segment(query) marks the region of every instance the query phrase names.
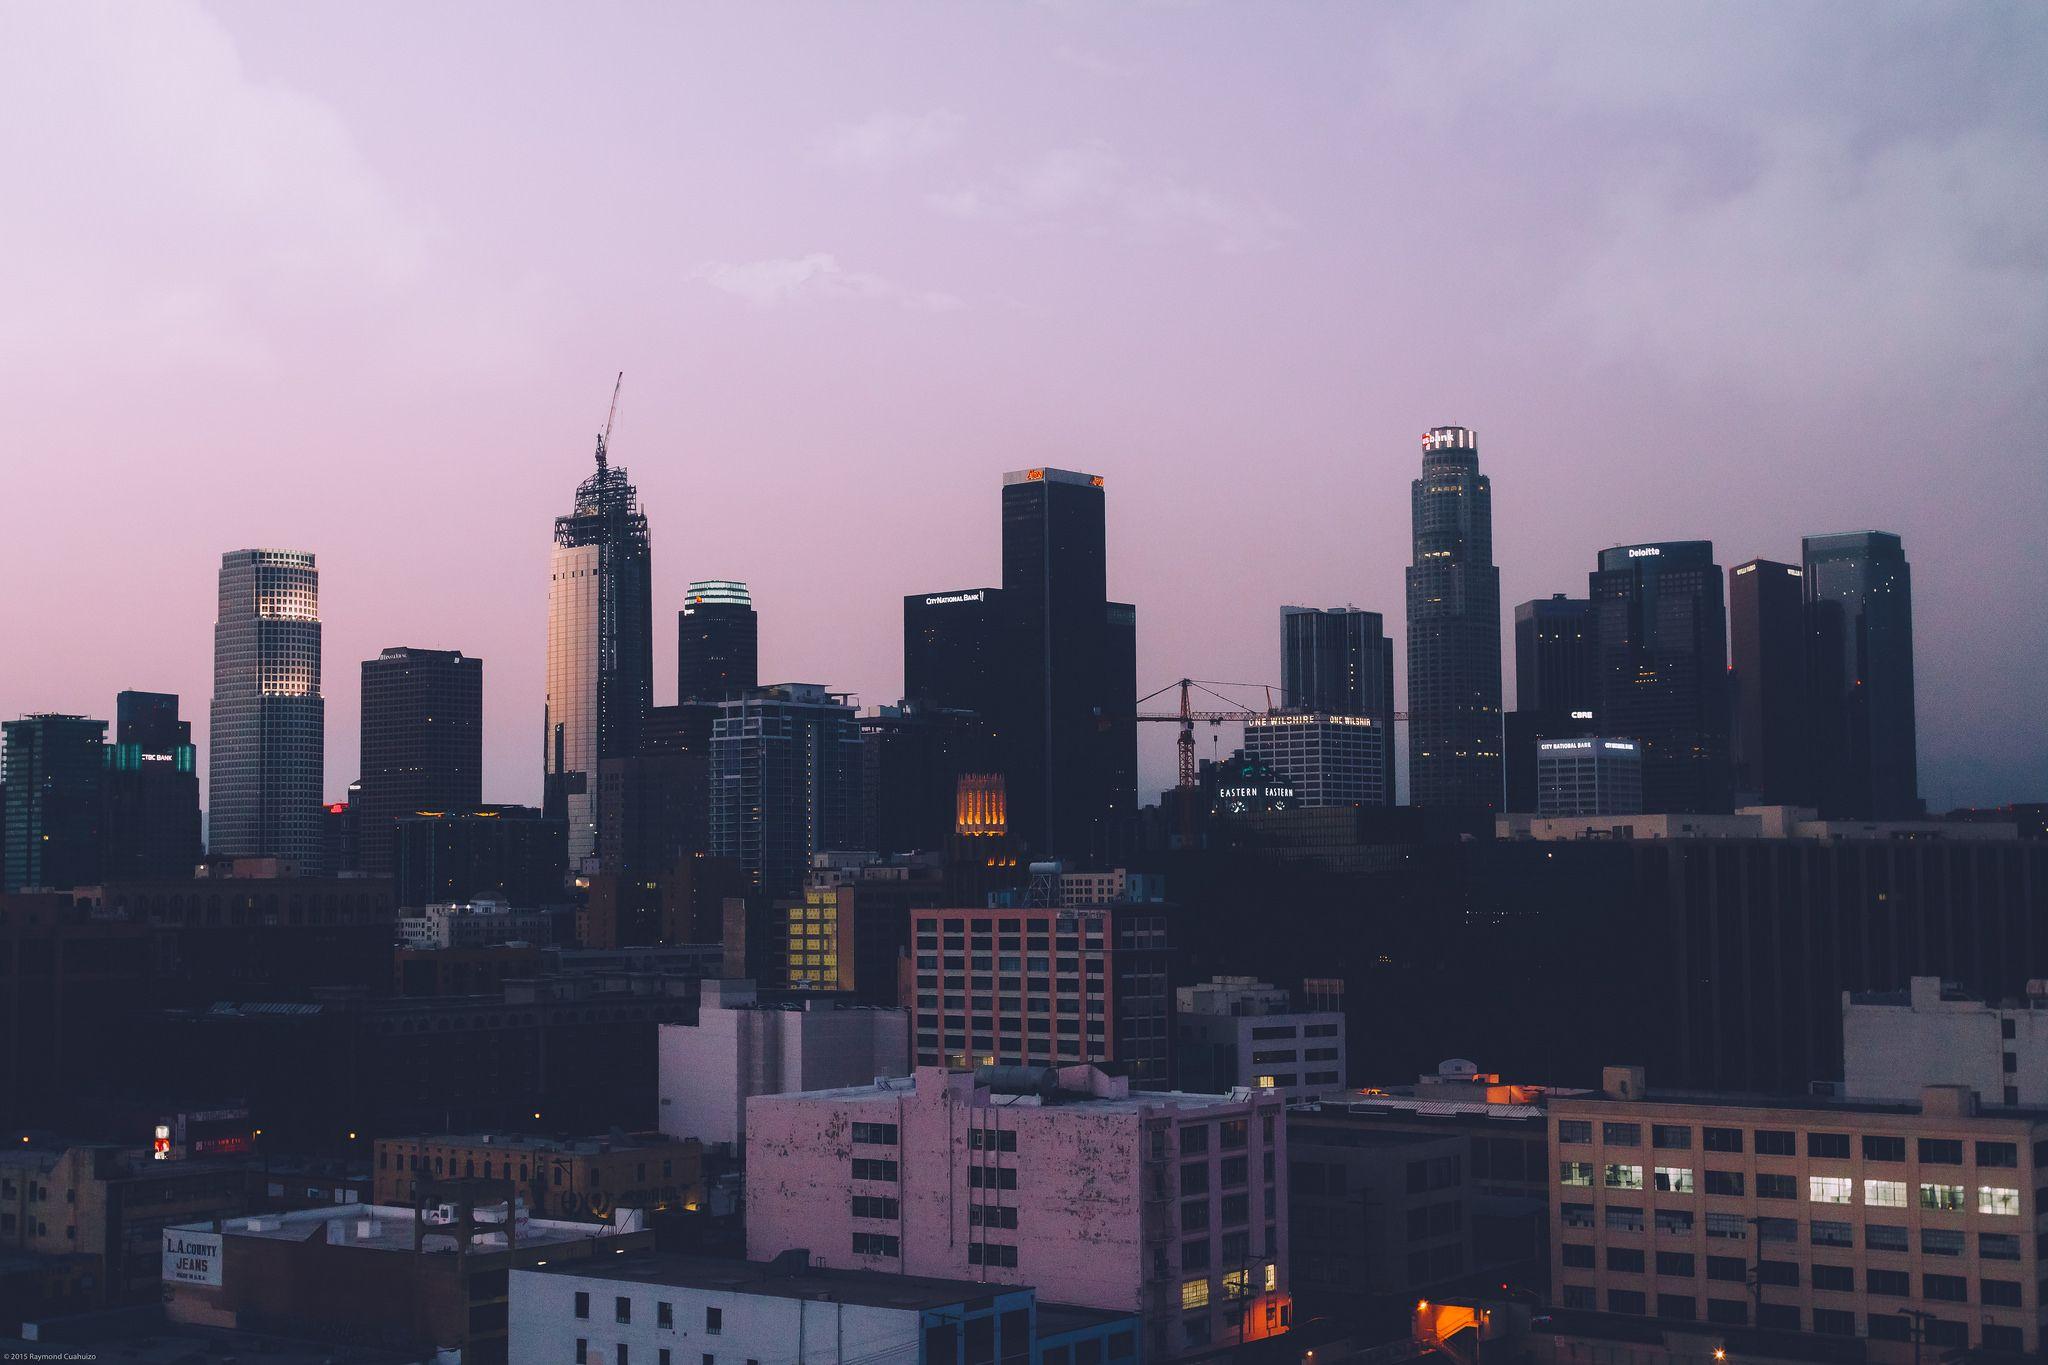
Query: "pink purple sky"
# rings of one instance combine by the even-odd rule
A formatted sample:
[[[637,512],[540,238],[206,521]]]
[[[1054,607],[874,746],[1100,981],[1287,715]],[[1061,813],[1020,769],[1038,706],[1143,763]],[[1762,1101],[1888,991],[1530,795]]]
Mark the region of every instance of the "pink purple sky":
[[[673,699],[674,606],[693,577],[745,577],[761,607],[764,679],[821,681],[885,703],[900,689],[900,594],[995,579],[999,473],[1050,462],[1107,476],[1113,593],[1140,605],[1140,691],[1184,675],[1275,682],[1279,605],[1353,603],[1399,617],[1418,435],[1433,423],[1474,426],[1492,478],[1504,603],[1583,588],[1597,548],[1627,539],[1712,537],[1722,563],[1797,555],[1801,532],[1897,529],[1915,565],[1923,787],[1934,806],[2048,797],[2048,598],[2048,81],[2048,6],[1215,4],[248,4],[7,4],[0,20],[0,715],[54,709],[109,715],[119,687],[177,690],[204,735],[218,554],[252,544],[316,551],[323,574],[331,794],[356,773],[357,662],[390,644],[461,648],[486,659],[486,796],[537,800],[549,524],[584,475],[616,370],[627,371],[614,452],[640,485],[655,537],[657,701]],[[1171,780],[1171,726],[1144,735],[1147,793]]]

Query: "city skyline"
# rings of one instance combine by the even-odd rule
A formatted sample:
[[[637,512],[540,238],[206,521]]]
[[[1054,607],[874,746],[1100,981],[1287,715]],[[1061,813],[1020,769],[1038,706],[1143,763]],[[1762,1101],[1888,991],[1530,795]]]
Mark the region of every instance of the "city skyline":
[[[273,544],[320,556],[327,666],[347,670],[394,644],[461,650],[487,660],[485,797],[537,803],[546,562],[535,546],[585,460],[613,371],[627,370],[615,449],[638,481],[653,531],[655,660],[674,657],[673,614],[692,580],[746,579],[760,608],[762,681],[816,680],[886,705],[901,688],[896,602],[936,582],[987,581],[986,488],[1003,469],[1056,464],[1102,472],[1111,491],[1109,581],[1140,608],[1139,693],[1186,674],[1278,683],[1274,607],[1349,602],[1397,621],[1415,433],[1455,422],[1486,436],[1503,605],[1577,591],[1603,545],[1706,537],[1721,564],[1797,558],[1800,537],[1871,528],[1900,533],[1913,559],[1922,789],[1932,808],[2029,798],[2048,745],[2022,679],[2048,666],[2041,612],[2013,562],[2048,509],[2039,463],[2048,290],[2035,250],[2043,191],[2009,169],[2041,159],[2040,93],[2001,75],[2038,66],[2048,38],[2021,10],[1996,23],[1925,14],[1885,30],[1819,10],[1756,35],[1695,10],[1539,27],[1512,14],[1343,17],[1343,42],[1212,11],[939,15],[917,40],[964,54],[911,72],[873,61],[903,31],[810,15],[834,40],[811,49],[794,17],[678,16],[641,55],[614,28],[519,16],[473,56],[498,89],[607,89],[613,148],[569,110],[553,129],[519,117],[481,160],[443,86],[459,25],[431,15],[401,56],[325,17],[296,22],[238,6],[151,12],[119,43],[88,12],[8,13],[1,98],[95,109],[57,139],[5,143],[54,202],[9,211],[24,250],[2,267],[10,497],[60,507],[80,484],[110,490],[95,519],[31,518],[0,552],[10,583],[0,628],[39,647],[38,669],[0,669],[0,712],[108,715],[124,687],[179,693],[207,765],[209,580],[223,550]],[[328,687],[327,797],[355,777],[356,689]],[[1247,106],[1209,98],[1226,57],[1254,50],[1287,75]],[[538,180],[622,199],[618,225],[595,231],[583,205],[528,213]],[[1170,726],[1141,734],[1144,799],[1172,781]],[[168,138],[139,136],[138,69],[171,98]],[[751,100],[734,78],[773,54],[778,101]],[[872,548],[855,556],[805,546],[823,526]],[[633,166],[686,167],[689,214],[674,191]],[[1041,81],[990,80],[985,47]],[[232,166],[278,172],[254,205]],[[108,227],[76,239],[59,228],[86,208]],[[1295,137],[1334,108],[1339,136]],[[1965,450],[1977,477],[1943,477]]]

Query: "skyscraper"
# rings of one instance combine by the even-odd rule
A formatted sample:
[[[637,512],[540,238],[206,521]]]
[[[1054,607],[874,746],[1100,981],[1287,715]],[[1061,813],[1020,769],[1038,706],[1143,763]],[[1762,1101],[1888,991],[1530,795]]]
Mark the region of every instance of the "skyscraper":
[[[1507,715],[1504,728],[1508,810],[1520,812],[1537,810],[1540,741],[1594,735],[1594,635],[1589,601],[1557,595],[1518,604],[1514,612],[1515,637],[1516,709]]]
[[[1596,640],[1597,688],[1595,709],[1600,736],[1635,740],[1641,745],[1643,810],[1650,813],[1705,813],[1731,810],[1726,683],[1726,619],[1722,573],[1708,541],[1678,541],[1617,547],[1602,551],[1589,580]]]
[[[1922,813],[1917,784],[1917,748],[1910,568],[1899,535],[1878,530],[1806,537],[1803,541],[1804,584],[1809,636],[1815,748],[1814,775],[1819,807],[1824,815],[1868,819],[1902,818]]]
[[[860,838],[863,822],[861,730],[855,709],[840,695],[812,683],[770,686],[722,704],[711,737],[710,851],[739,864],[749,886],[776,897],[797,893],[814,852],[851,848]]]
[[[914,703],[991,715],[992,701],[1004,679],[1001,589],[967,588],[907,595],[904,599],[904,700]]]
[[[315,555],[290,551],[250,549],[223,554],[215,638],[214,689],[211,705],[207,842],[211,853],[233,856],[274,856],[291,860],[303,872],[318,873],[322,866],[322,789],[324,769],[324,700],[321,689],[321,628]]]
[[[99,881],[101,874],[101,813],[105,721],[70,715],[38,714],[0,724],[0,776],[5,782],[4,839],[4,890],[11,893],[25,888],[58,890]]]
[[[1809,710],[1803,572],[1799,566],[1756,559],[1730,569],[1729,582],[1732,783],[1740,804],[1804,805],[1811,802]]]
[[[1408,631],[1409,792],[1411,805],[1494,810],[1500,807],[1503,791],[1499,575],[1492,561],[1491,481],[1479,471],[1475,432],[1463,427],[1435,427],[1423,436],[1422,476],[1411,483],[1413,560],[1406,572]]]
[[[1076,858],[1102,857],[1120,820],[1135,811],[1135,710],[1135,608],[1106,599],[1105,483],[1101,477],[1051,467],[1005,473],[1002,494],[1002,610],[1007,636],[1016,650],[999,690],[998,723],[1008,755],[1005,766],[1011,827],[1038,850]]]
[[[423,811],[469,809],[481,803],[482,666],[481,659],[455,651],[393,647],[361,665],[361,786],[355,802],[358,865],[368,876],[392,875],[394,823],[398,817]]]
[[[1385,634],[1382,614],[1346,606],[1322,609],[1300,606],[1281,607],[1281,679],[1286,709],[1335,716],[1371,718],[1378,733],[1381,771],[1375,784],[1380,796],[1371,804],[1390,805],[1394,801],[1396,757],[1390,742],[1395,705],[1392,644]]]
[[[706,580],[691,583],[678,616],[678,701],[719,702],[749,691],[758,686],[758,620],[746,583],[732,580]]]
[[[595,472],[578,487],[572,512],[556,520],[550,576],[544,741],[544,809],[567,820],[569,857],[572,868],[597,850],[597,761],[632,753],[643,714],[651,703],[652,665],[651,579],[648,522],[625,470],[608,465],[605,438],[598,438]]]
[[[166,879],[191,876],[201,856],[201,824],[196,756],[189,722],[179,718],[179,698],[174,694],[123,690],[117,697],[115,739],[105,755],[102,875],[109,881]]]

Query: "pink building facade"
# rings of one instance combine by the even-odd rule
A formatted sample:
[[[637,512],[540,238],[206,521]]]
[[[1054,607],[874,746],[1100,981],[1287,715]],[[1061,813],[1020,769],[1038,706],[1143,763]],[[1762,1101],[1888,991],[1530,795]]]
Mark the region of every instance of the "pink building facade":
[[[1284,1103],[1273,1093],[1241,1090],[1225,1095],[1131,1092],[1126,1079],[1078,1065],[1055,1071],[1006,1067],[977,1073],[920,1067],[914,1076],[841,1089],[756,1097],[747,1101],[746,1212],[749,1257],[760,1261],[799,1247],[818,1265],[1036,1287],[1040,1300],[1133,1312],[1143,1317],[1150,1359],[1193,1359],[1286,1331],[1290,1321]]]

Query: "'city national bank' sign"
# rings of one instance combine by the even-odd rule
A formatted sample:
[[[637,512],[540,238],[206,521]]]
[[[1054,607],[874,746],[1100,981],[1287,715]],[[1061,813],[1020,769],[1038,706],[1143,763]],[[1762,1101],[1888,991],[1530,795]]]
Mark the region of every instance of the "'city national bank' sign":
[[[223,1240],[219,1233],[166,1228],[162,1234],[162,1280],[167,1284],[176,1283],[220,1286]]]

